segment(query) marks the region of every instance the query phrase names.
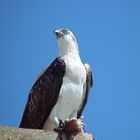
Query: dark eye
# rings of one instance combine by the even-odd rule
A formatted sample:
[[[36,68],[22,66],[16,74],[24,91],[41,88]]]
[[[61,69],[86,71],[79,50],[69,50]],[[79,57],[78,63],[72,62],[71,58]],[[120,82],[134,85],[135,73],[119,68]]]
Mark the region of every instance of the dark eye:
[[[69,30],[65,29],[63,29],[63,32],[65,35],[70,33]]]

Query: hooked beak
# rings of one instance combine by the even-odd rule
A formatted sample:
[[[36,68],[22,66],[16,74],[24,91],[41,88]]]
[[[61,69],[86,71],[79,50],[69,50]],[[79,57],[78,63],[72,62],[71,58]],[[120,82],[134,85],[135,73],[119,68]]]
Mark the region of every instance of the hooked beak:
[[[57,38],[63,37],[63,33],[62,32],[58,30],[54,30],[54,34],[55,34]]]

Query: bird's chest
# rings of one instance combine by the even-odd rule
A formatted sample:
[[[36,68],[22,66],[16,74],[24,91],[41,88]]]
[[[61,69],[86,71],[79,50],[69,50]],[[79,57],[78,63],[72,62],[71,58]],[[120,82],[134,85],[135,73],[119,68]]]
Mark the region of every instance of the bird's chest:
[[[75,60],[71,59],[69,60],[67,60],[66,71],[64,79],[64,81],[67,80],[67,82],[70,82],[77,85],[83,85],[85,83],[86,79],[86,71],[83,64],[80,62],[76,62]]]
[[[60,117],[62,112],[63,114],[64,115],[60,118],[69,118],[70,116],[75,117],[76,114],[72,112],[78,112],[76,111],[80,109],[79,108],[82,102],[83,98],[83,87],[85,83],[86,79],[86,73],[83,64],[77,64],[76,62],[72,61],[68,63],[67,63],[65,76],[64,76],[63,80],[63,84],[60,91],[60,94],[58,102],[59,102],[59,115]]]

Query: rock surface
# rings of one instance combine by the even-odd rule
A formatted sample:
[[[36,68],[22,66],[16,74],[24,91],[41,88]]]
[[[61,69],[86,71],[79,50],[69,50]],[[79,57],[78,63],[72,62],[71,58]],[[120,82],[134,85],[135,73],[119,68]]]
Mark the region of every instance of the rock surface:
[[[41,130],[35,129],[37,130],[31,129],[27,129],[17,128],[4,126],[0,126],[0,140],[60,140],[57,134],[58,133],[47,131]],[[70,138],[69,140],[93,140],[92,135],[87,133],[79,133],[79,134],[75,136]]]

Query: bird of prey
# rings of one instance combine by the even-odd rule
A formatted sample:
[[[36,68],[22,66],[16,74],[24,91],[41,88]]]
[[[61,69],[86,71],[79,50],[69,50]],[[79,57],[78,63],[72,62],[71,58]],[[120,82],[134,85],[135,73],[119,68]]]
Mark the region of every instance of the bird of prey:
[[[44,129],[52,131],[56,128],[58,128],[60,124],[60,120],[64,122],[69,119],[70,120],[73,118],[79,119],[80,118],[88,99],[89,93],[93,83],[92,76],[92,72],[90,66],[87,64],[83,64],[79,55],[78,46],[77,42],[75,37],[71,31],[63,28],[64,29],[59,29],[54,31],[57,41],[59,48],[59,54],[56,58],[50,65],[40,76],[36,81],[30,91],[28,99],[23,115],[21,122],[19,127],[24,128],[40,129]]]

